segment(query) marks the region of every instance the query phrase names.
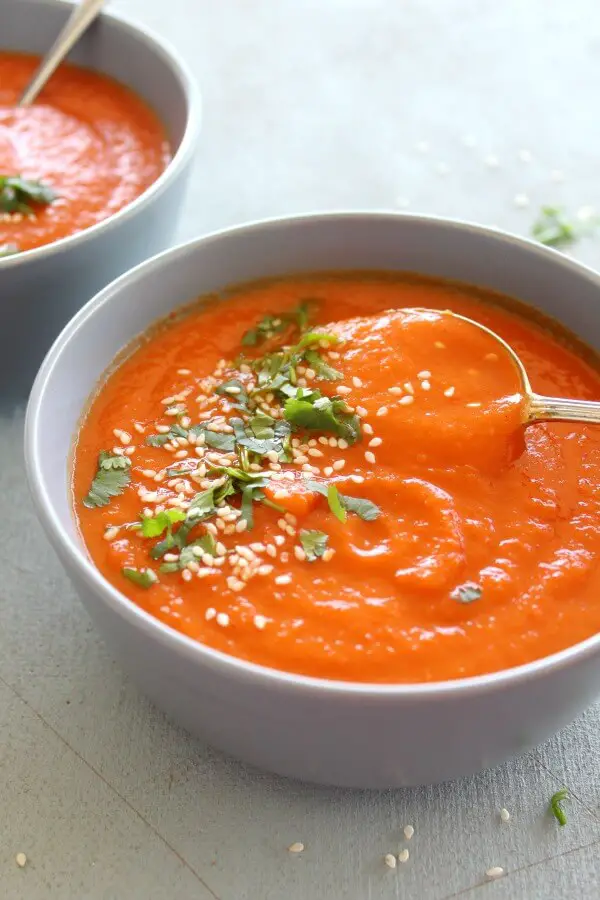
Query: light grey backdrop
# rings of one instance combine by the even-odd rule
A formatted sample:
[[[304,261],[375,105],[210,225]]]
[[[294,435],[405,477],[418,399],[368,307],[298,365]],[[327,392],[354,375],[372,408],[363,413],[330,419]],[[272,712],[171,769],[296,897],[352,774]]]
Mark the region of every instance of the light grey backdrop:
[[[22,409],[0,420],[0,571],[0,810],[0,885],[5,900],[215,900],[440,900],[460,896],[494,900],[596,899],[600,892],[600,733],[597,708],[538,751],[492,772],[441,787],[376,794],[335,791],[302,786],[245,769],[172,728],[132,687],[102,647],[32,517],[21,462]],[[544,0],[230,0],[112,0],[115,8],[137,17],[168,38],[186,58],[202,83],[205,99],[204,137],[180,233],[181,238],[260,216],[329,208],[402,208],[460,216],[526,233],[540,203],[564,203],[572,209],[600,204],[598,97],[600,62],[600,15],[596,0],[549,3]],[[572,790],[568,825],[561,830],[545,811],[549,796],[565,783]],[[383,854],[407,845],[411,859],[392,872],[382,864]],[[599,266],[600,241],[581,244],[576,255]],[[493,884],[485,884],[485,870],[498,864],[509,874]],[[295,840],[306,843],[304,854],[292,857],[285,848]],[[416,827],[411,843],[403,841],[404,824]],[[502,805],[512,813],[508,825],[497,818]],[[13,859],[22,850],[29,864],[20,870]]]

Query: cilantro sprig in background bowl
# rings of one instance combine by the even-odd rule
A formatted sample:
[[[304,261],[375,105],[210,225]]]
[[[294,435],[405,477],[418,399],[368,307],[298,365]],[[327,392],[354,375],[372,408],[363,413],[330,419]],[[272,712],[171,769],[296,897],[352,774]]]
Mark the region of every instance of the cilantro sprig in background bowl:
[[[166,129],[173,151],[173,159],[158,180],[137,200],[113,216],[85,230],[45,246],[22,252],[17,245],[0,241],[0,400],[24,399],[47,349],[67,320],[103,285],[146,257],[168,246],[175,229],[199,131],[201,117],[198,91],[185,66],[169,47],[143,29],[112,13],[102,13],[96,26],[77,45],[70,56],[71,61],[111,76],[134,90],[155,110]],[[63,0],[3,0],[0,49],[45,54],[72,11],[72,4]],[[0,211],[29,213],[56,200],[52,185],[21,177],[22,173],[0,171]]]
[[[336,682],[287,674],[240,660],[197,643],[150,616],[104,579],[88,558],[72,514],[67,461],[78,424],[89,397],[116,355],[152,324],[199,295],[215,293],[233,283],[303,271],[351,269],[408,270],[468,282],[518,297],[558,319],[600,350],[600,276],[564,256],[535,243],[466,223],[409,215],[350,213],[299,217],[258,223],[211,235],[158,256],[118,279],[87,305],[64,330],[44,362],[33,389],[26,421],[26,462],[34,503],[44,528],[82,600],[114,653],[141,687],[171,718],[224,750],[262,768],[309,781],[357,787],[383,788],[437,782],[496,765],[544,740],[579,714],[596,697],[600,674],[600,636],[528,665],[484,676],[439,683],[400,685]],[[128,469],[108,456],[98,459],[98,468],[85,503],[101,506],[128,481]],[[327,497],[333,515],[377,515],[378,510],[352,509],[352,498],[332,495]],[[167,519],[140,523],[157,538],[168,540],[182,524]],[[304,551],[315,558],[325,551],[322,532],[304,534]],[[237,443],[275,439],[256,422],[256,432],[237,434]],[[135,569],[124,575],[147,589],[150,572]],[[315,410],[294,405],[290,417],[315,416]],[[473,587],[465,586],[464,604],[475,600]],[[327,411],[340,428],[339,409]]]

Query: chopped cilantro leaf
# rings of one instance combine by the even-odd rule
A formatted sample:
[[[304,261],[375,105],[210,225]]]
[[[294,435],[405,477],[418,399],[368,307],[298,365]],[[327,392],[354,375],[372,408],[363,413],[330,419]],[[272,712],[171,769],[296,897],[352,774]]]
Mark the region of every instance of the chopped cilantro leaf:
[[[150,587],[157,582],[157,577],[153,570],[149,569],[138,569],[131,567],[124,567],[122,570],[122,574],[134,584],[145,589],[151,588]]]
[[[260,440],[271,440],[274,436],[274,431],[275,419],[264,413],[258,413],[249,420],[248,424],[255,437]]]
[[[166,433],[160,433],[148,436],[146,440],[146,444],[153,447],[161,447],[175,438],[186,438],[189,432],[179,424],[175,423]]]
[[[180,509],[173,508],[159,512],[152,516],[143,516],[141,532],[143,537],[149,538],[161,536],[165,530],[169,530],[174,523],[183,521],[186,517],[186,513]]]
[[[302,331],[307,327],[311,303],[319,301],[303,300],[294,309],[278,315],[267,315],[262,318],[255,327],[246,331],[243,336],[241,342],[243,346],[256,346],[276,335],[284,332],[293,325]]]
[[[359,418],[354,414],[350,414],[344,401],[340,398],[321,396],[317,390],[307,399],[290,398],[286,401],[284,409],[284,418],[296,428],[329,433],[344,439],[350,444],[356,443],[362,436]]]
[[[224,382],[215,388],[215,393],[227,399],[231,407],[243,411],[247,411],[248,407],[248,394],[242,382],[237,379],[233,378]]]
[[[235,447],[235,439],[231,433],[217,431],[213,431],[210,427],[210,421],[200,425],[192,426],[188,432],[198,436],[203,435],[205,445],[212,449],[214,449],[229,453],[234,451]]]
[[[6,176],[0,176],[0,211],[6,213],[21,213],[27,215],[33,213],[36,205],[47,205],[53,202],[57,195],[50,187],[39,182],[24,179],[19,176]]]
[[[331,511],[342,523],[346,521],[346,512],[343,508],[338,490],[335,484],[329,484],[327,491],[327,500]]]
[[[83,500],[83,504],[89,508],[93,508],[106,506],[112,497],[120,495],[131,480],[130,471],[131,463],[129,457],[122,455],[114,455],[102,450],[98,457],[98,467],[89,492]]]
[[[563,788],[557,792],[551,797],[549,805],[552,813],[562,827],[567,824],[567,818],[564,810],[562,807],[562,802],[569,799],[569,793],[567,789]]]
[[[304,355],[307,362],[319,378],[330,381],[342,379],[342,374],[323,360],[322,356],[314,350],[307,350]]]
[[[208,533],[185,545],[181,550],[178,563],[174,564],[180,569],[184,569],[190,561],[197,559],[193,548],[200,548],[203,553],[207,553],[214,557],[216,550],[216,541],[212,534]]]
[[[345,510],[355,514],[365,521],[372,521],[378,518],[381,514],[381,509],[371,501],[340,493],[334,485],[329,486],[335,488],[341,507]],[[312,480],[306,480],[305,485],[308,490],[316,492],[329,499],[329,491],[326,485]]]
[[[316,530],[302,529],[299,533],[299,537],[302,548],[305,553],[307,561],[312,562],[323,556],[327,547],[328,535],[320,531]]]
[[[574,222],[569,220],[563,209],[558,207],[544,206],[541,210],[539,217],[532,227],[532,235],[541,243],[547,246],[558,248],[570,246],[580,238],[595,232],[600,226],[600,218],[596,216],[584,221]]]
[[[339,493],[340,501],[344,509],[357,515],[364,521],[375,521],[381,514],[381,509],[374,503],[368,499],[355,497]]]

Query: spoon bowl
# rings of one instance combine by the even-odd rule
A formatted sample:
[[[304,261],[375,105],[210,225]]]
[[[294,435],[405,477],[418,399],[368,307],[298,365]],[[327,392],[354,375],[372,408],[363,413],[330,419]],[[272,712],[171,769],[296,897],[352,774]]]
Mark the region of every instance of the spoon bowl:
[[[492,330],[478,322],[449,310],[444,310],[444,315],[468,324],[484,332],[496,342],[505,354],[509,356],[517,371],[523,395],[526,399],[524,424],[529,425],[536,422],[549,421],[555,421],[578,422],[592,424],[600,424],[600,401],[590,401],[549,397],[537,394],[532,389],[527,372],[520,358],[514,349],[502,338]]]

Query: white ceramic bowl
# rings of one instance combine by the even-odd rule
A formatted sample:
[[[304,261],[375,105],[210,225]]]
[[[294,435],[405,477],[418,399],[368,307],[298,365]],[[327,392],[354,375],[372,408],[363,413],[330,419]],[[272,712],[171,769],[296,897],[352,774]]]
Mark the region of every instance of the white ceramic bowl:
[[[419,216],[362,213],[319,215],[262,222],[211,235],[153,258],[109,285],[76,316],[59,337],[44,362],[33,389],[26,421],[26,465],[38,515],[72,582],[110,647],[142,688],[173,719],[220,748],[262,768],[309,781],[349,786],[382,788],[436,782],[495,765],[543,741],[578,715],[597,696],[600,679],[600,635],[543,660],[515,669],[479,677],[434,684],[399,686],[341,683],[291,675],[243,662],[190,640],[148,615],[104,580],[88,558],[73,520],[67,463],[81,413],[100,376],[120,349],[157,319],[197,296],[230,284],[260,277],[309,270],[370,268],[413,271],[462,280],[504,292],[539,307],[600,348],[600,277],[564,256],[527,241],[476,226]]]
[[[0,259],[0,403],[26,397],[36,372],[51,343],[72,315],[104,285],[142,260],[169,246],[176,227],[199,133],[201,116],[199,92],[185,65],[164,42],[118,15],[103,12],[72,50],[68,60],[107,75],[130,87],[151,106],[164,126],[173,150],[173,158],[164,172],[138,199],[117,213],[90,228],[50,244]],[[42,54],[50,47],[72,10],[72,3],[61,0],[0,0],[0,49]]]

